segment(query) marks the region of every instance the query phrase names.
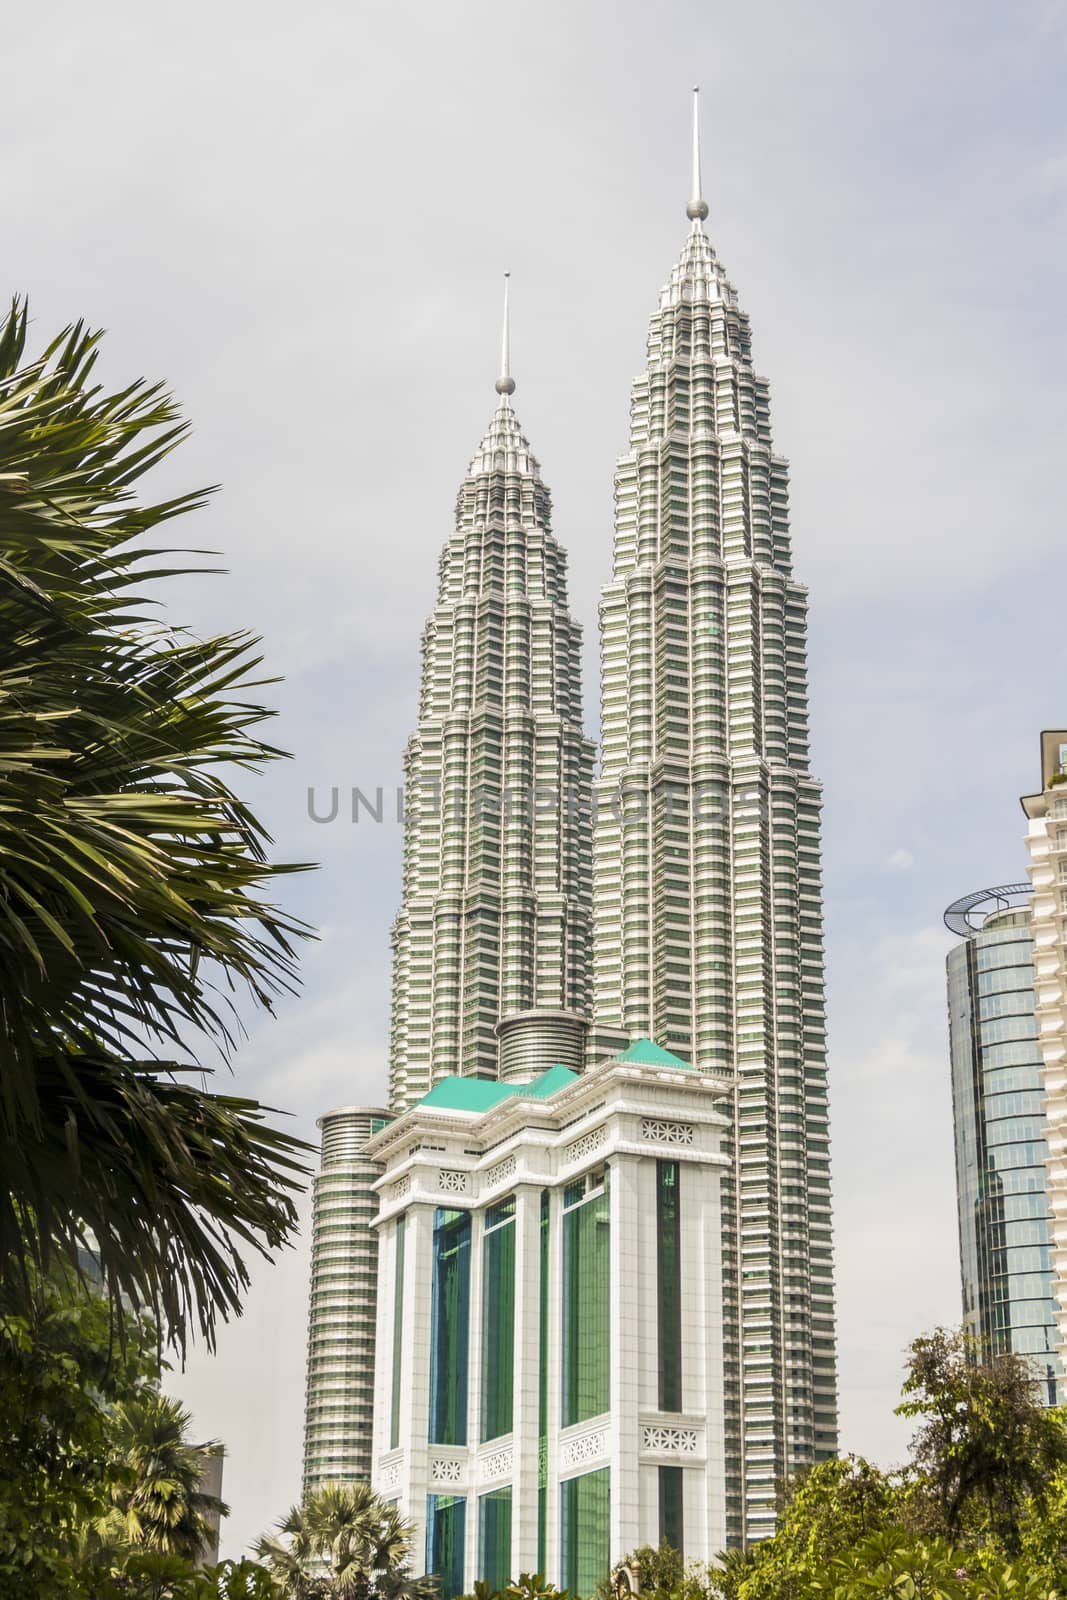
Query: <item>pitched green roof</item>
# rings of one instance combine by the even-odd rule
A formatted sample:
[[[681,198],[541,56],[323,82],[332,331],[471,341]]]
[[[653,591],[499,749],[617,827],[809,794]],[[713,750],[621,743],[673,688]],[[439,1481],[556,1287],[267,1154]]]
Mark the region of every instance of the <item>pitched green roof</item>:
[[[635,1040],[619,1057],[620,1061],[632,1064],[673,1067],[688,1070],[696,1070],[692,1065],[646,1038]]]
[[[485,1111],[514,1092],[511,1085],[467,1075],[450,1075],[439,1080],[428,1093],[415,1103],[421,1106],[434,1106],[442,1108],[479,1112]]]
[[[505,1099],[521,1095],[527,1097],[547,1098],[575,1081],[577,1075],[561,1065],[555,1065],[528,1084],[507,1083],[463,1075],[451,1075],[442,1079],[424,1096],[418,1101],[417,1105],[481,1113],[488,1110]]]
[[[540,1098],[547,1098],[577,1080],[577,1074],[558,1063],[547,1070],[527,1086],[517,1085],[515,1091],[528,1095],[534,1095]]]

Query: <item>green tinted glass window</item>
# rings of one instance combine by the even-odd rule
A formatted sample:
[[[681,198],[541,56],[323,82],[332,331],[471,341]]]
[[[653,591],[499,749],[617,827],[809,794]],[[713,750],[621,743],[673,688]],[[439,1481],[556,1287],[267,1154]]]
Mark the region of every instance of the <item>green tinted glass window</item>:
[[[440,1600],[452,1600],[464,1592],[466,1498],[461,1496],[429,1495],[427,1500],[426,1545],[426,1572],[438,1576]]]
[[[659,1488],[659,1527],[660,1543],[665,1542],[679,1554],[684,1555],[683,1486],[683,1468],[671,1466],[660,1466],[658,1470]]]
[[[680,1163],[662,1161],[657,1163],[657,1261],[659,1372],[659,1405],[661,1410],[671,1412],[682,1411],[680,1208]]]
[[[481,1438],[483,1442],[511,1432],[513,1416],[515,1285],[515,1224],[512,1220],[485,1234],[483,1246],[483,1304]]]
[[[563,1214],[563,1367],[562,1426],[577,1424],[609,1409],[609,1340],[610,1318],[609,1289],[609,1197],[607,1187]]]
[[[469,1293],[471,1220],[468,1211],[436,1210],[433,1237],[432,1317],[430,1363],[430,1443],[461,1445],[467,1443],[467,1401],[469,1353]]]
[[[588,1600],[608,1574],[609,1560],[610,1473],[608,1467],[564,1482],[561,1486],[561,1586],[583,1600]]]
[[[512,1491],[510,1485],[481,1496],[479,1502],[478,1576],[495,1592],[505,1590],[512,1579],[511,1558]]]

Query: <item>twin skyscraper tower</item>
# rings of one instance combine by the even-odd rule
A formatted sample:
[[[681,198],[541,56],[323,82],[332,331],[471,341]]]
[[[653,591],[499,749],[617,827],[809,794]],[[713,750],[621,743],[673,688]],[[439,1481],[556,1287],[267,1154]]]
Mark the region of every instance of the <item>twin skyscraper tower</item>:
[[[582,728],[580,628],[568,610],[566,556],[552,529],[550,495],[513,409],[506,310],[498,406],[459,491],[455,529],[440,558],[437,602],[424,630],[418,723],[406,749],[403,894],[394,928],[389,1107],[342,1110],[323,1117],[323,1165],[316,1185],[304,1488],[364,1476],[415,1520],[446,1592],[502,1576],[510,1558],[541,1567],[584,1593],[602,1553],[609,1561],[661,1531],[704,1560],[709,1538],[739,1546],[773,1532],[777,1483],[838,1448],[820,868],[820,790],[808,767],[806,591],[791,572],[787,464],[772,448],[768,383],[753,370],[749,323],[705,233],[695,97],[690,232],[649,323],[647,368],[632,384],[630,446],[616,468],[614,569],[601,594],[601,760]],[[648,1344],[628,1346],[614,1324],[640,1316],[627,1267],[645,1250],[637,1294],[648,1303]],[[628,1247],[647,1182],[652,1233]],[[527,1382],[541,1394],[523,1435],[522,1395]],[[623,1472],[632,1400],[634,1482]],[[521,1452],[533,1456],[526,1527]],[[658,1367],[646,1393],[631,1367]],[[603,1385],[592,1367],[603,1334]]]

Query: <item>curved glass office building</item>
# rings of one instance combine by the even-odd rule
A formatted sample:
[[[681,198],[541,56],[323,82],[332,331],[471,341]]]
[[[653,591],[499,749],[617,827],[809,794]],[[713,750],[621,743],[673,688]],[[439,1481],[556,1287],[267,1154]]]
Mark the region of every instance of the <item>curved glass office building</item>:
[[[978,891],[952,904],[945,913],[946,923],[962,940],[948,955],[947,972],[964,1324],[992,1356],[1012,1351],[1032,1356],[1047,1404],[1059,1404],[1063,1370],[1058,1355],[1051,1264],[1041,1054],[1037,1038],[1027,883]]]

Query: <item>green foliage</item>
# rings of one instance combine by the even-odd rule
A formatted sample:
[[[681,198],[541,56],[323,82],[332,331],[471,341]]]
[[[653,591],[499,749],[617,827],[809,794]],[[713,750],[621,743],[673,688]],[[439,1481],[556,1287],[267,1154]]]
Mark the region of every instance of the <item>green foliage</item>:
[[[900,1413],[920,1420],[909,1467],[887,1474],[855,1457],[819,1464],[786,1488],[776,1536],[746,1552],[729,1552],[708,1576],[708,1588],[726,1600],[944,1600],[1046,1600],[1067,1595],[1067,1417],[1042,1407],[1026,1360],[1011,1356],[986,1364],[961,1335],[940,1330],[912,1345]]]
[[[1042,1499],[1030,1505],[1019,1524],[1021,1558],[1039,1574],[1043,1583],[1067,1596],[1067,1468],[1060,1467],[1046,1482]]]
[[[1049,1600],[1050,1592],[1038,1574],[1021,1563],[1007,1563],[993,1552],[965,1555],[942,1540],[896,1530],[873,1535],[830,1562],[825,1573],[812,1579],[809,1593],[820,1600]]]
[[[209,1574],[216,1587],[207,1589],[194,1566],[206,1532],[205,1514],[225,1511],[220,1502],[199,1490],[205,1449],[188,1441],[189,1414],[156,1389],[160,1369],[157,1330],[127,1310],[113,1311],[106,1299],[72,1269],[54,1268],[49,1279],[34,1275],[30,1291],[19,1294],[17,1307],[0,1309],[0,1599],[39,1600],[117,1600],[121,1597],[167,1600],[279,1600],[266,1572],[252,1563],[224,1563]]]
[[[206,1452],[217,1446],[191,1444],[187,1437],[191,1416],[179,1403],[153,1390],[119,1402],[110,1417],[111,1449],[120,1474],[111,1490],[112,1509],[97,1527],[104,1542],[141,1548],[194,1561],[201,1553],[210,1531],[210,1518],[228,1514],[222,1502],[200,1490]]]
[[[0,1294],[0,1597],[18,1596],[20,1600],[52,1600],[52,1596],[78,1593],[75,1575],[79,1546],[86,1526],[105,1513],[120,1477],[113,1454],[110,1407],[122,1398],[142,1395],[158,1370],[155,1331],[127,1313],[116,1329],[108,1303],[69,1272],[56,1272],[50,1281],[34,1275],[28,1291],[20,1293],[16,1308]]]
[[[412,1576],[410,1565],[412,1526],[400,1518],[394,1506],[378,1498],[365,1483],[328,1483],[290,1511],[274,1531],[259,1540],[255,1551],[289,1600],[433,1600],[438,1592],[433,1579]]]
[[[180,1345],[192,1320],[210,1341],[218,1317],[237,1312],[248,1278],[242,1248],[273,1253],[291,1234],[303,1145],[268,1125],[257,1102],[208,1093],[182,1040],[195,1033],[225,1056],[238,1030],[232,993],[263,1007],[295,983],[295,943],[304,930],[269,901],[281,867],[267,862],[268,834],[228,779],[282,755],[258,731],[270,712],[256,700],[257,641],[242,632],[205,640],[160,624],[137,587],[192,568],[144,547],[142,536],[204,503],[200,492],[146,504],[135,493],[140,481],[188,432],[169,396],[140,380],[110,394],[94,378],[99,336],[78,323],[34,359],[26,357],[27,310],[17,303],[0,329],[0,1058],[0,1285],[9,1294],[28,1284],[27,1264],[46,1269],[54,1249],[67,1258],[93,1231],[109,1296],[149,1308]]]
[[[860,1457],[851,1456],[819,1464],[799,1477],[787,1497],[776,1537],[732,1559],[721,1557],[722,1570],[712,1575],[716,1589],[730,1600],[790,1600],[804,1596],[831,1558],[888,1525],[899,1514],[906,1497],[906,1486],[900,1476],[885,1474]]]
[[[571,1600],[570,1591],[558,1589],[547,1581],[543,1573],[523,1573],[503,1590],[493,1590],[487,1582],[480,1580],[475,1583],[472,1594],[464,1600]]]
[[[914,1342],[898,1414],[922,1419],[911,1448],[935,1518],[935,1530],[951,1542],[972,1546],[990,1542],[1011,1556],[1020,1553],[1023,1520],[1045,1516],[1049,1481],[1067,1462],[1067,1430],[1062,1413],[1039,1406],[1034,1375],[1024,1356],[1006,1355],[985,1363],[963,1334],[940,1329]]]

